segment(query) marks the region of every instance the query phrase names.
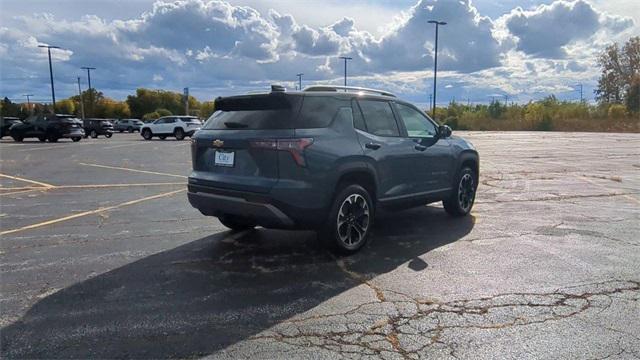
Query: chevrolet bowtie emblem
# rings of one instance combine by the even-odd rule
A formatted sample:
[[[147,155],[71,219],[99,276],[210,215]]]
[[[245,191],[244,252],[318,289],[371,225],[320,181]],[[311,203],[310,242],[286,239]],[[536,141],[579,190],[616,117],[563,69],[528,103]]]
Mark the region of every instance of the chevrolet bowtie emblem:
[[[212,144],[215,147],[222,147],[224,145],[224,141],[217,139],[213,141]]]

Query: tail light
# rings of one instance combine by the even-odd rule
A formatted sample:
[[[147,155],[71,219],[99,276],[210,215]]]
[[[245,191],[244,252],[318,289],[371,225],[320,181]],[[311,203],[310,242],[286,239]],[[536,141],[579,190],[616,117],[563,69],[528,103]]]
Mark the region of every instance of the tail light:
[[[313,143],[313,138],[298,138],[294,139],[272,139],[254,140],[250,142],[251,148],[284,151],[289,152],[292,156],[297,165],[302,167],[306,166],[306,163],[304,155],[304,150]]]

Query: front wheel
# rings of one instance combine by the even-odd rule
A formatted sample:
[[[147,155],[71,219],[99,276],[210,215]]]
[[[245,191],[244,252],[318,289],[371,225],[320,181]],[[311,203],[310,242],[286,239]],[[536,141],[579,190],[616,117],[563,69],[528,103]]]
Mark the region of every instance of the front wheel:
[[[128,127],[127,131],[130,133],[133,133],[133,128],[132,127]]]
[[[111,138],[112,137],[112,133],[106,133],[105,136],[107,138]]]
[[[449,198],[443,201],[444,208],[451,216],[464,216],[470,213],[474,203],[477,186],[477,177],[474,171],[468,167],[463,167],[459,173],[453,190]]]
[[[73,137],[72,140],[74,142],[79,142],[81,139],[81,137]]]
[[[330,250],[347,255],[355,253],[365,245],[368,239],[373,220],[374,212],[371,197],[367,190],[359,185],[352,184],[343,188],[336,196],[325,224],[318,234],[321,240]]]
[[[152,134],[151,130],[147,129],[143,129],[141,134],[144,139],[147,140],[151,140],[153,135]]]
[[[94,130],[92,130],[90,134],[91,138],[95,138],[94,139],[98,137],[98,135],[96,131]]]
[[[255,224],[253,224],[248,220],[237,216],[231,215],[223,215],[217,219],[226,227],[231,229],[235,231],[239,231],[251,229],[255,227]]]

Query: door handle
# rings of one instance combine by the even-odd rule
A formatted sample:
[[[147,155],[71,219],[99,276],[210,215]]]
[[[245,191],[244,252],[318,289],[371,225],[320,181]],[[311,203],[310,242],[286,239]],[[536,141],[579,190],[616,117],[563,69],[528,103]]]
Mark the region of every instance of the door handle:
[[[380,148],[381,146],[380,144],[376,143],[368,143],[364,146],[369,149],[376,150]]]
[[[427,148],[428,147],[418,144],[417,143],[414,147],[416,150],[421,151],[425,151]]]

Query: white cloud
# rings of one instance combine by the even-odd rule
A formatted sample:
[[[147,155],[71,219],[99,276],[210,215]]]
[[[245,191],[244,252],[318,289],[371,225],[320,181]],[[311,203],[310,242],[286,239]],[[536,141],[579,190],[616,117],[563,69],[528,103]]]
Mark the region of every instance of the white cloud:
[[[596,32],[607,29],[613,32],[619,32],[633,25],[632,19],[616,16],[612,16],[599,12],[589,3],[583,0],[579,0],[571,2],[561,0],[548,5],[542,5],[533,10],[526,11],[521,8],[516,8],[503,18],[508,31],[517,38],[517,48],[526,53],[537,57],[550,58],[564,58],[567,54],[565,47],[577,41],[590,39]]]

